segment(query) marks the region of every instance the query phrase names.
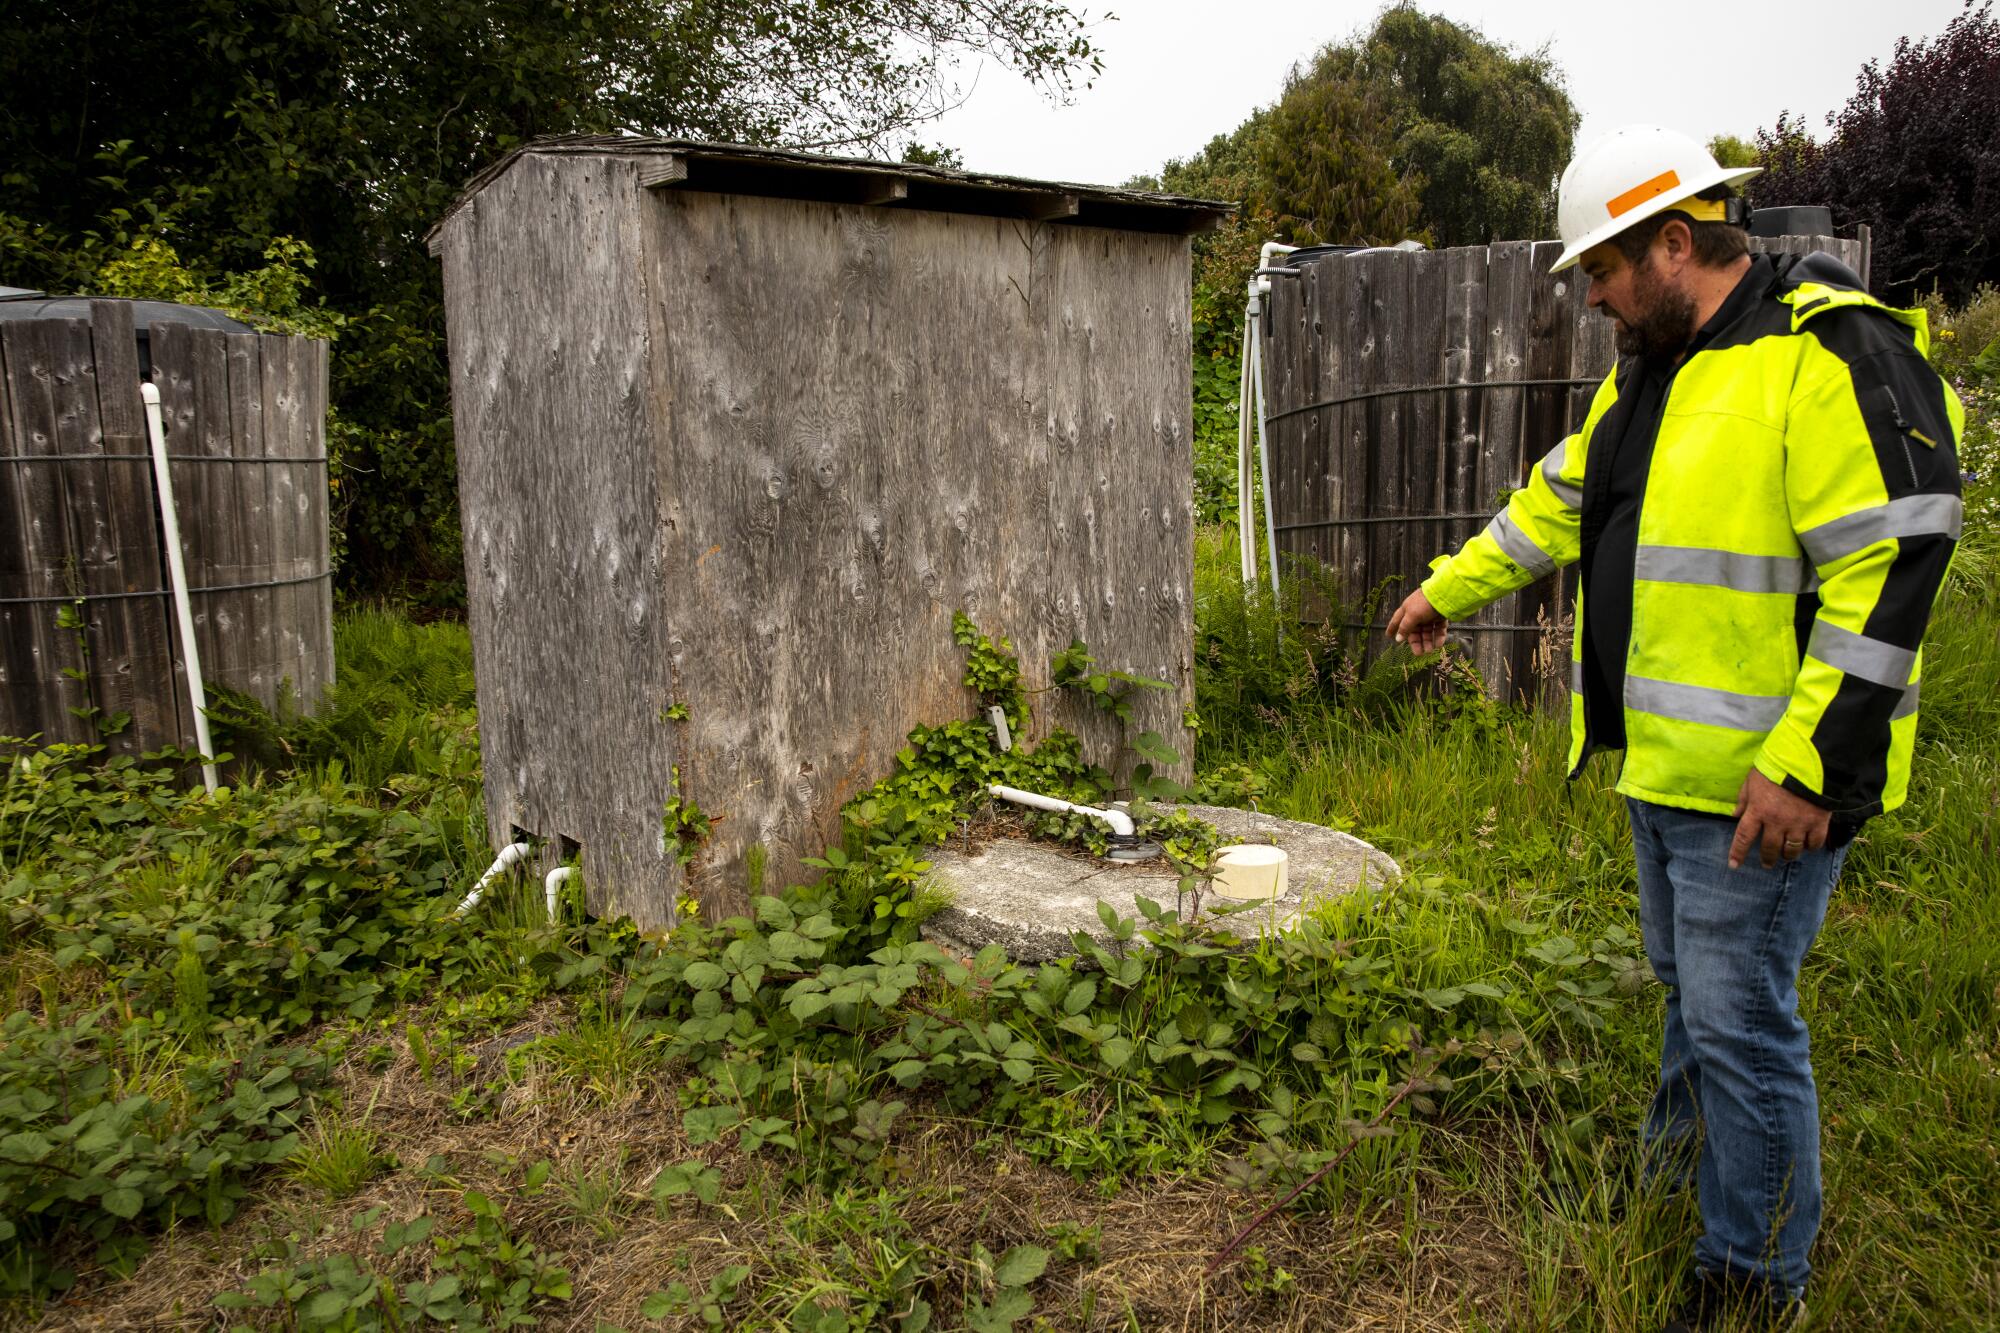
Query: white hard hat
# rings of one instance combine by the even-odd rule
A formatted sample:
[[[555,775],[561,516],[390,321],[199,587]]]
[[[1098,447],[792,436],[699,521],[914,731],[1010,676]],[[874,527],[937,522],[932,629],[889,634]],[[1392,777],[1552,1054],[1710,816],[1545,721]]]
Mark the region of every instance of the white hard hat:
[[[1576,154],[1561,178],[1558,195],[1558,223],[1564,250],[1550,272],[1559,272],[1575,264],[1584,253],[1635,224],[1670,208],[1699,205],[1692,197],[1716,185],[1735,185],[1759,173],[1760,168],[1721,168],[1704,145],[1686,135],[1656,125],[1629,125],[1598,138]],[[1721,220],[1720,208],[1699,210],[1706,220]]]

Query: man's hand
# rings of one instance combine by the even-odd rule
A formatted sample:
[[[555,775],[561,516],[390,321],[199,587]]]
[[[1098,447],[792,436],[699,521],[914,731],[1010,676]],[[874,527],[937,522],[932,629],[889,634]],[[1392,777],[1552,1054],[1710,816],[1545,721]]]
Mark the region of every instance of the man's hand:
[[[1761,863],[1765,869],[1774,868],[1780,861],[1795,859],[1805,851],[1823,848],[1829,836],[1830,812],[1784,789],[1752,767],[1740,790],[1735,812],[1739,820],[1727,859],[1732,870],[1740,868],[1753,846],[1761,844]]]
[[[1411,593],[1391,616],[1386,631],[1397,643],[1407,642],[1413,653],[1422,656],[1440,647],[1446,636],[1448,622],[1438,613],[1420,589]]]

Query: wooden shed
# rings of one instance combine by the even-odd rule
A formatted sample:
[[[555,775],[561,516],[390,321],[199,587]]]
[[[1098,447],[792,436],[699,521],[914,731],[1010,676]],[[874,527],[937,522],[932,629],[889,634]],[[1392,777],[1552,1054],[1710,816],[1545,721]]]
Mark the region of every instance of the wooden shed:
[[[0,305],[0,735],[103,745],[114,755],[198,746],[169,576],[161,509],[141,395],[142,378],[160,389],[168,469],[189,587],[195,645],[206,684],[227,686],[271,706],[315,707],[334,670],[326,444],[328,345],[320,340],[258,333],[216,311],[159,302],[20,295]]]
[[[1272,510],[1279,561],[1314,561],[1331,569],[1342,605],[1336,611],[1371,660],[1387,646],[1383,628],[1399,601],[1427,575],[1429,561],[1479,532],[1550,448],[1584,421],[1593,393],[1616,361],[1612,323],[1586,304],[1587,284],[1577,269],[1551,274],[1562,243],[1519,241],[1433,251],[1384,250],[1303,256],[1291,274],[1274,277],[1263,328]],[[1451,628],[1465,642],[1492,695],[1567,700],[1568,609],[1573,600],[1573,574],[1532,584]],[[1867,281],[1869,229],[1850,239],[1827,236],[1752,237],[1752,249],[1778,254],[1831,253]]]
[[[851,159],[622,136],[536,141],[479,176],[431,235],[443,262],[459,475],[489,825],[495,845],[530,834],[553,856],[580,854],[594,909],[662,926],[687,890],[713,915],[745,905],[744,853],[761,845],[775,887],[837,836],[840,805],[888,773],[909,729],[972,713],[949,623],[956,609],[1015,642],[1031,684],[1046,682],[1050,655],[1081,637],[1102,662],[1174,682],[1140,703],[1132,731],[1155,730],[1192,753],[1182,720],[1192,697],[1189,241],[1228,212],[1213,202]],[[1093,758],[1116,770],[1133,762],[1118,725],[1052,693],[1037,700],[1040,719],[1079,732]],[[669,800],[693,801],[714,823],[703,852],[685,867],[669,852],[661,814]]]

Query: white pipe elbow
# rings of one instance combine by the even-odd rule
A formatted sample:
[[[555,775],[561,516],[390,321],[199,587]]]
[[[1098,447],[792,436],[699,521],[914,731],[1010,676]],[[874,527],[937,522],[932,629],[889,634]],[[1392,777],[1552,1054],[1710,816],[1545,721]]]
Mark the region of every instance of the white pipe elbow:
[[[489,884],[532,853],[532,845],[524,841],[511,844],[502,849],[492,864],[454,911],[455,915],[462,916],[471,911],[481,899]]]
[[[565,865],[550,871],[545,878],[545,888],[546,910],[548,919],[552,922],[557,918],[558,896],[560,885],[577,874],[576,867]]]

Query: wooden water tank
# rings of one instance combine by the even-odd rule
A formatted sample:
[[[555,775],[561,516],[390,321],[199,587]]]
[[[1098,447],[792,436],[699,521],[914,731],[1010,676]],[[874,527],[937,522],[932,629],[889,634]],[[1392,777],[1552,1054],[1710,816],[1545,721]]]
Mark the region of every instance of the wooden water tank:
[[[7,302],[0,314],[0,736],[104,744],[116,755],[195,745],[140,391],[142,367],[161,391],[171,476],[192,601],[196,640],[204,676],[275,707],[284,696],[309,710],[333,676],[326,456],[327,345],[318,340],[259,334],[211,311],[118,300]]]
[[[745,906],[744,855],[761,845],[775,888],[838,837],[840,806],[890,772],[909,729],[973,714],[950,624],[957,609],[1016,644],[1029,685],[1047,684],[1050,656],[1082,637],[1102,663],[1172,682],[1135,700],[1134,733],[1152,729],[1191,757],[1183,716],[1192,699],[1192,487],[1189,233],[1214,225],[1228,206],[1151,194],[998,178],[917,166],[624,137],[531,144],[479,179],[432,235],[443,263],[468,590],[491,837],[524,833],[580,852],[593,908],[664,925],[684,887],[713,915]],[[1080,734],[1090,757],[1115,771],[1134,760],[1119,726],[1060,692],[1039,696],[1036,713]],[[690,800],[716,822],[698,860],[683,868],[663,846],[662,804]]]
[[[1578,270],[1548,272],[1563,248],[1550,240],[1424,251],[1377,250],[1312,259],[1294,276],[1273,277],[1264,330],[1273,513],[1280,562],[1314,561],[1333,570],[1344,627],[1364,640],[1369,661],[1383,650],[1386,618],[1428,572],[1428,562],[1479,532],[1549,449],[1583,422],[1593,393],[1616,359],[1612,323],[1585,304],[1587,281]],[[1454,626],[1494,696],[1567,698],[1567,619],[1573,591],[1566,576],[1538,581]],[[1859,239],[1792,236],[1751,239],[1752,250],[1774,253],[1830,252],[1867,280],[1866,227]]]

